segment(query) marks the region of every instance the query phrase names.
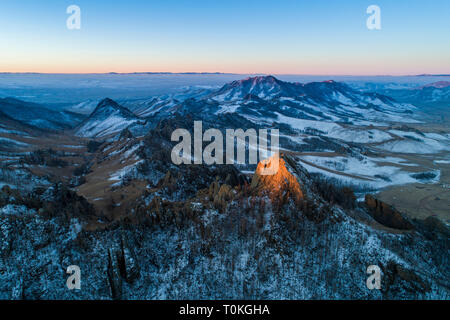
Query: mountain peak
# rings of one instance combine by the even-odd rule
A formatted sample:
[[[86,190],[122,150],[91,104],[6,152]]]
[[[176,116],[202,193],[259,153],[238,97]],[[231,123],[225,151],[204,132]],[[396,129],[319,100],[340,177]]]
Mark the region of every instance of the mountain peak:
[[[273,76],[269,75],[267,76],[259,76],[249,77],[241,80],[237,80],[230,83],[229,85],[234,86],[242,86],[249,85],[249,84],[254,86],[257,85],[261,85],[265,84],[272,85],[279,84],[283,83],[283,82]]]
[[[251,77],[241,80],[236,80],[230,83],[226,84],[219,90],[213,94],[215,100],[220,101],[230,101],[242,99],[250,94],[262,99],[270,99],[281,96],[294,96],[298,95],[299,85],[282,81],[270,75],[268,76],[259,76]]]
[[[245,81],[260,82],[258,83],[265,82],[276,82],[281,81],[271,75],[264,75],[266,76],[261,76],[249,77],[240,81]]]
[[[282,202],[291,197],[296,203],[304,198],[304,194],[298,181],[296,175],[288,170],[288,166],[282,157],[271,157],[269,159],[259,162],[251,183],[251,187],[259,193],[267,193],[273,203]],[[274,166],[273,161],[279,161],[278,165],[278,169],[276,173],[272,175],[264,175],[263,171]]]
[[[101,137],[120,132],[121,131],[139,120],[139,118],[127,108],[120,105],[110,98],[106,98],[101,100],[91,115],[80,124],[76,133],[78,136],[91,137]]]
[[[136,116],[128,109],[127,108],[120,105],[115,101],[109,98],[104,98],[106,99],[101,100],[98,104],[94,111],[92,113],[90,117],[100,114],[110,115],[110,113],[115,113],[119,112],[122,116],[126,117],[135,118]]]
[[[97,106],[97,108],[101,108],[106,106],[119,107],[121,106],[116,102],[113,100],[109,98],[105,98],[99,102]]]

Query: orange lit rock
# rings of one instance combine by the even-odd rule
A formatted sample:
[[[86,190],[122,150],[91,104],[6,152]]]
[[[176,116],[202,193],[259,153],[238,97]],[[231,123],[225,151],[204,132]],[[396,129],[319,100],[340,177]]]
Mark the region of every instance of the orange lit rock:
[[[251,188],[259,194],[267,194],[272,201],[284,201],[290,198],[297,202],[303,199],[304,195],[296,176],[289,172],[284,159],[276,157],[277,158],[271,158],[263,162],[259,162],[251,183]],[[275,174],[271,175],[265,175],[264,172],[268,166],[270,166],[272,161],[276,161],[279,160],[279,167]]]

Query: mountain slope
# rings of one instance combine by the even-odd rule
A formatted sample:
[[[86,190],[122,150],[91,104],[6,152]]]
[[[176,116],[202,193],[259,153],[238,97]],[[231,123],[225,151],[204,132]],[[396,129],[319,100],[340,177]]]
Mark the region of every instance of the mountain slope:
[[[180,103],[178,100],[171,98],[173,97],[163,96],[164,97],[159,97],[134,101],[124,101],[123,105],[128,108],[135,114],[140,117],[144,118],[153,116],[162,110],[170,108]]]
[[[39,128],[33,127],[15,119],[6,114],[1,111],[0,112],[0,133],[7,134],[28,134],[31,132],[37,133],[42,131]]]
[[[85,118],[81,115],[65,111],[58,111],[49,109],[44,106],[37,104],[23,101],[13,98],[4,98],[0,100],[0,111],[14,119],[38,128],[56,130],[72,128],[82,121]]]
[[[117,133],[131,125],[139,121],[139,118],[128,109],[118,104],[114,101],[108,98],[106,98],[100,102],[90,116],[77,127],[75,134],[81,137],[105,137]]]
[[[412,230],[403,230],[383,225],[379,216],[356,204],[351,193],[317,181],[293,158],[282,156],[279,175],[262,179],[255,173],[253,187],[239,177],[236,168],[200,166],[171,166],[167,158],[170,154],[170,134],[175,127],[164,125],[148,134],[142,142],[140,156],[145,163],[115,188],[116,198],[111,198],[112,190],[105,188],[101,195],[109,205],[101,212],[82,197],[59,185],[52,186],[44,194],[34,193],[32,199],[21,196],[18,190],[0,189],[0,222],[3,241],[0,245],[0,254],[9,263],[0,274],[0,299],[74,299],[73,292],[60,285],[68,279],[66,274],[54,270],[64,270],[71,261],[93,272],[88,273],[89,286],[76,293],[78,299],[362,299],[448,299],[448,227],[436,220],[411,221]],[[365,286],[369,265],[378,265],[382,271],[382,290],[370,290]],[[141,184],[141,194],[127,192],[134,184]],[[155,171],[161,172],[152,184],[148,181]],[[272,187],[286,179],[281,188],[272,191]],[[44,275],[46,280],[44,289],[40,280]],[[124,139],[119,142],[128,145],[131,141]],[[271,194],[274,198],[266,198],[267,190]],[[121,210],[115,215],[109,214],[114,210]]]
[[[100,101],[101,100],[96,100],[90,99],[85,101],[84,101],[70,106],[65,108],[68,111],[75,113],[84,115],[88,115],[92,113],[93,112]]]

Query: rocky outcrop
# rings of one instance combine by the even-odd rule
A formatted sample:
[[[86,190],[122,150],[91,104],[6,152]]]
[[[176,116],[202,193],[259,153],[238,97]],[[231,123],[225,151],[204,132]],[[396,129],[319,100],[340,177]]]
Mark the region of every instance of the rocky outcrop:
[[[393,207],[377,199],[368,193],[365,197],[365,203],[369,210],[373,218],[378,222],[388,227],[396,229],[405,230],[410,230],[414,228],[411,222],[401,213]]]
[[[108,280],[110,288],[111,297],[117,300],[122,298],[122,281],[117,253],[112,247],[108,251]]]
[[[392,261],[390,261],[384,268],[384,284],[382,284],[382,290],[387,299],[391,299],[396,298],[396,299],[404,297],[405,298],[415,295],[419,296],[419,295],[430,291],[430,284],[425,281],[412,270],[406,268]]]
[[[257,193],[261,195],[265,194],[268,195],[272,202],[280,202],[284,203],[290,199],[294,200],[297,204],[304,198],[304,194],[295,174],[290,172],[287,168],[285,160],[280,157],[274,157],[259,163],[256,170],[251,183],[251,188]],[[278,168],[274,174],[265,174],[270,172],[271,168],[276,168],[276,164],[272,163],[275,161],[279,161]]]
[[[129,246],[127,241],[125,237],[122,237],[121,245],[122,245],[121,257],[120,258],[122,275],[128,283],[132,283],[138,278],[140,274],[140,270],[133,248]]]
[[[132,284],[140,275],[140,269],[134,250],[128,243],[127,239],[122,234],[120,242],[120,245],[114,244],[108,251],[108,280],[112,299],[122,299],[122,294],[123,280],[130,284]]]

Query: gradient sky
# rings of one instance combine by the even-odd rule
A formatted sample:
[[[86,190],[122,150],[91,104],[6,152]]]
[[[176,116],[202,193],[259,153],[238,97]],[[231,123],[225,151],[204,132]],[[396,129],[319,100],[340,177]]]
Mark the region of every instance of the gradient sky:
[[[373,0],[369,1],[357,0],[277,0],[228,0],[224,1],[212,0],[107,0],[0,0],[0,72],[92,73],[97,72],[141,72],[145,71],[259,73],[284,74],[357,75],[398,75],[428,73],[450,73],[450,0]],[[80,5],[82,22],[81,30],[67,30],[66,25],[67,15],[66,8],[72,4]],[[366,8],[373,3],[381,7],[382,30],[368,30]]]

